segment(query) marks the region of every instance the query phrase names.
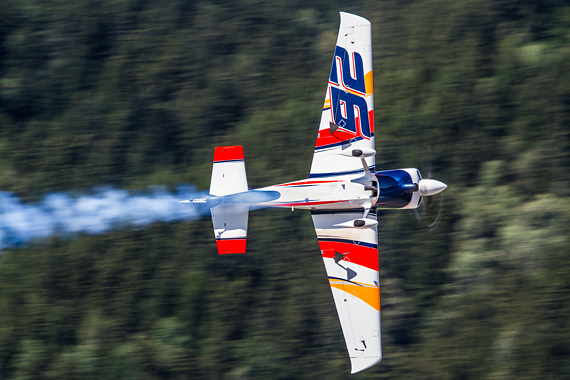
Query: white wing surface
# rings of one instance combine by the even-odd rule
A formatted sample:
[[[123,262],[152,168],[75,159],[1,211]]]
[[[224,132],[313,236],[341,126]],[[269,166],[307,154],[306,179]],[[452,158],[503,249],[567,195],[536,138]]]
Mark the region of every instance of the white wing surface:
[[[341,12],[341,22],[330,74],[310,173],[311,177],[318,177],[359,172],[363,170],[361,162],[349,156],[353,149],[366,148],[374,149],[373,81],[371,41],[371,25],[369,21],[359,16]],[[374,170],[374,157],[368,157],[366,162],[370,168]]]
[[[355,373],[371,367],[382,359],[381,347],[380,322],[380,298],[377,241],[377,228],[362,229],[339,227],[338,225],[352,220],[362,218],[362,209],[338,211],[312,211],[312,216],[332,292],[351,363],[351,373]],[[376,221],[376,213],[372,210],[367,218]]]

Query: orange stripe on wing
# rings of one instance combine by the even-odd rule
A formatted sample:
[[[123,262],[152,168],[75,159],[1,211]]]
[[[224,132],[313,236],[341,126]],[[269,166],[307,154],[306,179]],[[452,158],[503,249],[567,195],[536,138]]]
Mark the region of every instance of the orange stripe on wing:
[[[365,90],[367,94],[372,94],[373,92],[373,72],[372,70],[365,74]]]
[[[360,284],[352,283],[338,279],[329,279],[330,285],[332,287],[343,291],[363,301],[369,305],[376,310],[380,311],[380,294],[379,287],[364,284]]]

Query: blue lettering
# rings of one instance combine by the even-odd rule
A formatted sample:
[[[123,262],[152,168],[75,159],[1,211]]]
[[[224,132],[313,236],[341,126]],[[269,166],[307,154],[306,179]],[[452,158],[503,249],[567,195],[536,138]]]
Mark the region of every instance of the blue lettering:
[[[343,91],[331,86],[331,103],[334,122],[341,127],[354,133],[357,134],[356,121],[356,117],[359,116],[361,134],[365,137],[370,138],[370,129],[367,105],[365,98]],[[355,114],[355,107],[358,108],[358,115]],[[340,104],[344,102],[344,107]],[[347,115],[343,115],[344,112]]]
[[[364,76],[363,61],[361,55],[356,52],[353,53],[354,57],[354,66],[356,78],[353,78],[351,74],[351,69],[350,62],[351,58],[346,50],[342,47],[336,46],[330,77],[330,81],[334,83],[339,84],[337,72],[337,57],[339,57],[341,61],[342,73],[342,79],[345,86],[350,89],[362,93],[366,93]]]

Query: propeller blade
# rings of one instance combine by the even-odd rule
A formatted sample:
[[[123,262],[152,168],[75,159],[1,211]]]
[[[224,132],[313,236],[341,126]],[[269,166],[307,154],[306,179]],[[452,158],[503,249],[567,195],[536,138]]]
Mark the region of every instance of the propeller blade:
[[[443,209],[444,201],[443,193],[440,193],[438,202],[436,197],[427,198],[423,200],[421,208],[414,209],[415,216],[418,223],[419,224],[426,227],[429,231],[433,231],[438,225],[441,219],[443,213]]]

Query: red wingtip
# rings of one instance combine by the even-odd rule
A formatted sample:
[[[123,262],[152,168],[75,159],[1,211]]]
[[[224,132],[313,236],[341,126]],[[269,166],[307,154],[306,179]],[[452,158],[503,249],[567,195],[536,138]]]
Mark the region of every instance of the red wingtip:
[[[241,146],[226,146],[224,147],[216,147],[215,149],[214,162],[228,161],[235,160],[244,160],[243,147]]]
[[[246,252],[246,245],[247,239],[226,239],[222,240],[216,240],[219,255],[220,254],[238,254]]]

